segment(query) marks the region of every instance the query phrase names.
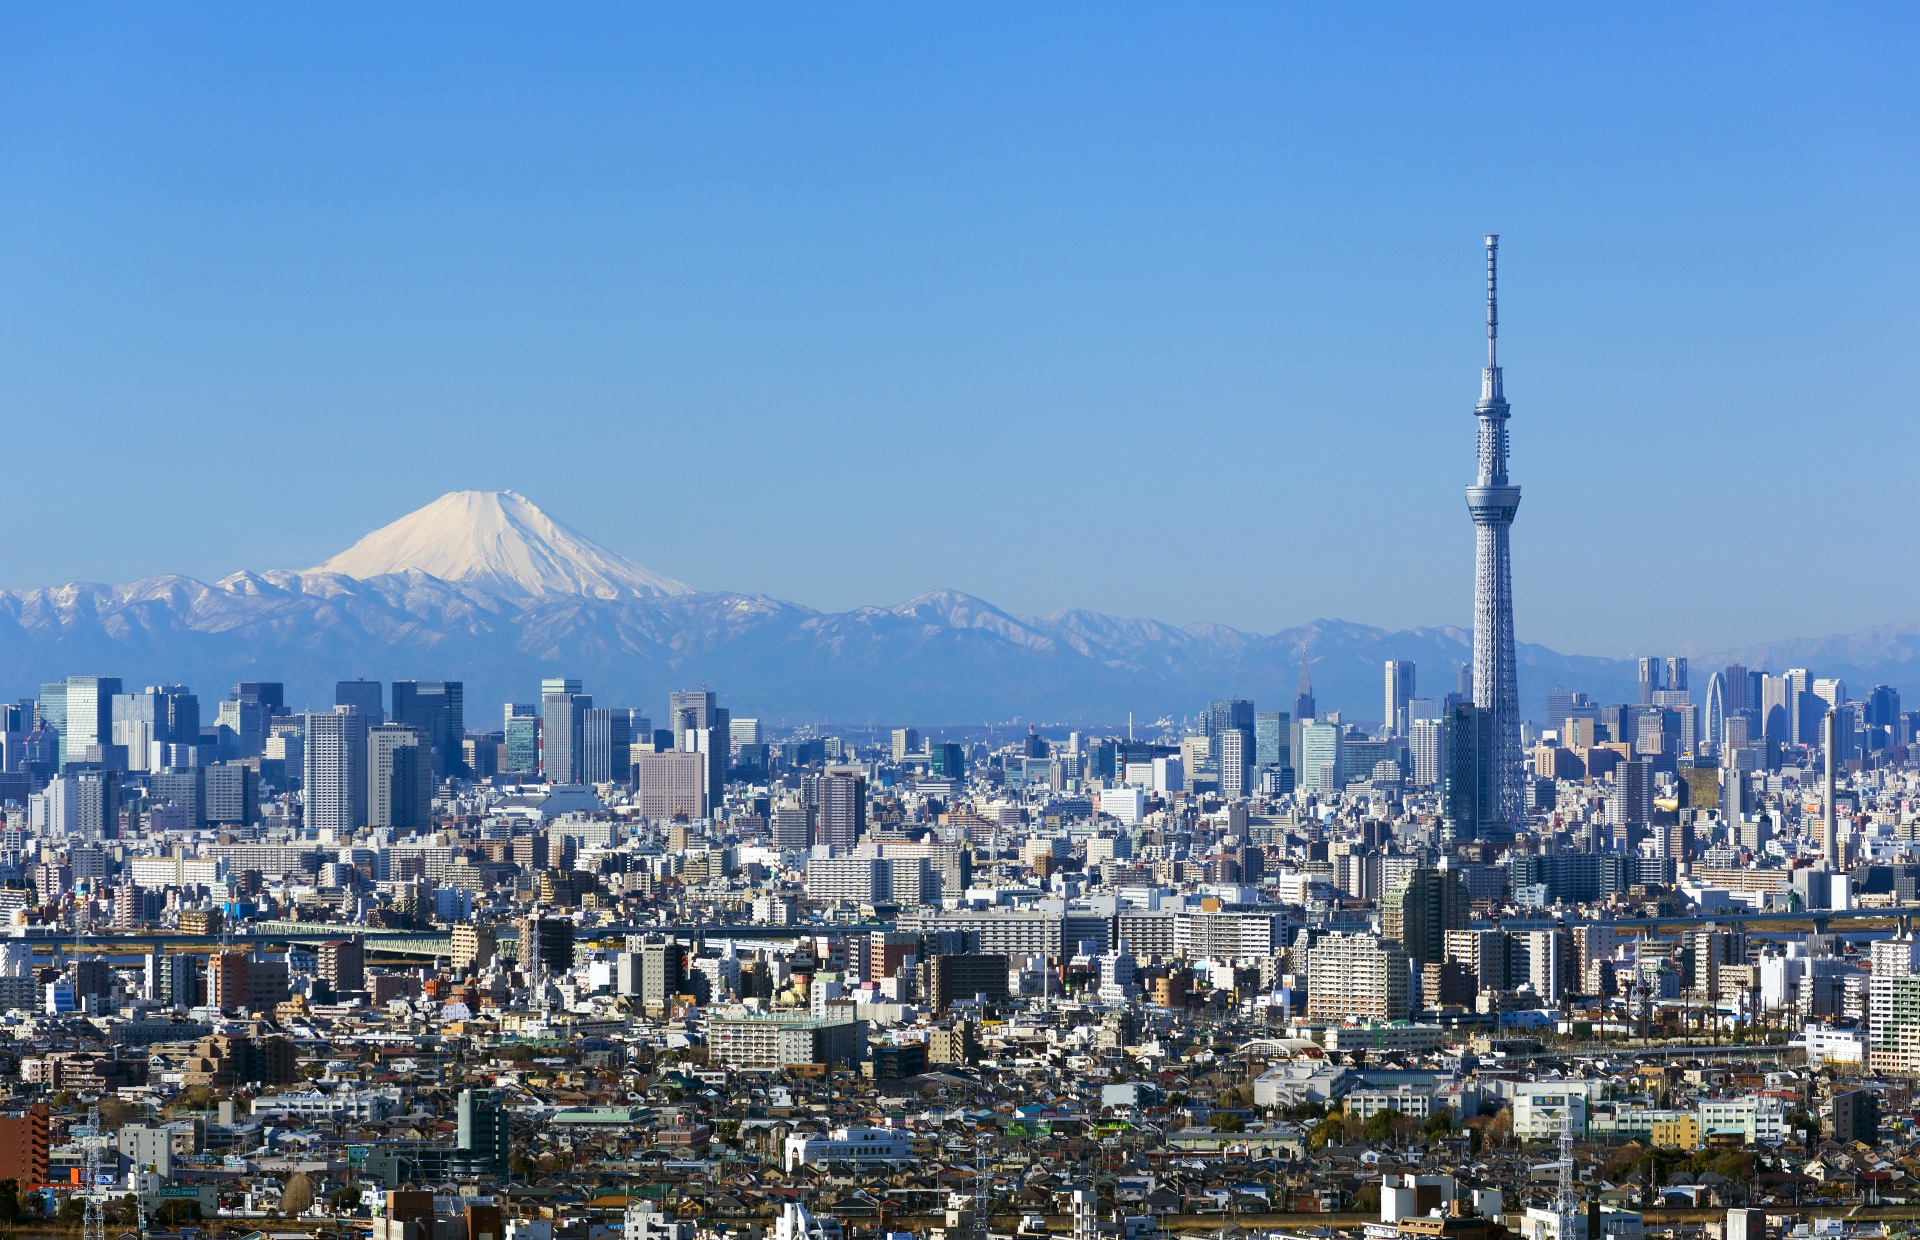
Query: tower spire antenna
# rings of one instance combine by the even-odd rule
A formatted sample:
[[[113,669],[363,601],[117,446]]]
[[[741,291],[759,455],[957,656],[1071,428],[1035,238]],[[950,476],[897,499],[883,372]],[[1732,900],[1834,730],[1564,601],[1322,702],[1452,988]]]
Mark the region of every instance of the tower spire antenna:
[[[1498,323],[1497,292],[1497,263],[1499,240],[1498,234],[1486,234],[1485,239],[1487,270],[1487,307],[1486,316],[1488,369],[1497,368],[1497,354],[1496,350]]]
[[[1499,234],[1485,234],[1484,239],[1486,251],[1487,286],[1486,321],[1487,347],[1487,363],[1483,374],[1482,401],[1503,400],[1502,374],[1497,359],[1498,310],[1497,291],[1497,265],[1499,242]]]

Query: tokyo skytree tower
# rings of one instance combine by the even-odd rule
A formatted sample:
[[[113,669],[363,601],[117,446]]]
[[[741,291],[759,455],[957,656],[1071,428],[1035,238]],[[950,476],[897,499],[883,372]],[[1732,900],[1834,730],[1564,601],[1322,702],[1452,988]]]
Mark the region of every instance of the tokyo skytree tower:
[[[1476,556],[1473,637],[1473,705],[1492,716],[1484,735],[1491,740],[1491,751],[1480,756],[1487,765],[1483,786],[1491,803],[1482,810],[1484,820],[1514,826],[1523,823],[1522,768],[1509,533],[1520,499],[1520,489],[1508,479],[1508,403],[1504,397],[1502,372],[1497,362],[1497,235],[1487,235],[1487,360],[1482,379],[1482,392],[1475,411],[1478,424],[1478,476],[1465,493],[1475,530]]]

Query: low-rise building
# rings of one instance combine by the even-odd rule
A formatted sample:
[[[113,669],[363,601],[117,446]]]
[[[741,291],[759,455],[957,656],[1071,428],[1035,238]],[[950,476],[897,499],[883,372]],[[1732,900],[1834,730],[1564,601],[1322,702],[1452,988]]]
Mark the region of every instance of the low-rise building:
[[[1515,1085],[1512,1097],[1513,1135],[1517,1140],[1558,1140],[1570,1116],[1573,1134],[1577,1140],[1586,1137],[1588,1129],[1587,1109],[1589,1084],[1583,1081],[1549,1080]]]
[[[884,1128],[845,1127],[832,1130],[828,1135],[806,1134],[788,1136],[784,1149],[784,1166],[789,1173],[801,1166],[817,1166],[834,1164],[868,1166],[908,1163],[912,1158],[911,1143],[904,1132]]]
[[[1437,1052],[1443,1046],[1443,1030],[1439,1026],[1400,1021],[1366,1021],[1353,1024],[1333,1025],[1327,1028],[1324,1035],[1324,1044],[1329,1051],[1400,1052],[1422,1054]]]

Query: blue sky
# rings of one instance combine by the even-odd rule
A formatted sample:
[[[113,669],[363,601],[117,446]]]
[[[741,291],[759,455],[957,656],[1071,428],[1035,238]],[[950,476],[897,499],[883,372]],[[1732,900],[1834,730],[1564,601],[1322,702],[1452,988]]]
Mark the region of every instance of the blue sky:
[[[1522,504],[1514,536],[1520,638],[1616,655],[1842,630],[1920,616],[1909,504],[1916,431],[1916,26],[1911,7],[1291,8],[1280,6],[221,6],[9,7],[0,16],[0,373],[14,486],[0,585],[310,565],[372,528],[455,487],[514,488],[609,545],[701,588],[756,590],[836,610],[951,585],[1021,612],[1071,606],[1268,631],[1324,615],[1396,627],[1467,619],[1472,538],[1459,489],[1470,479],[1480,350],[1481,232],[1503,233],[1503,342]]]

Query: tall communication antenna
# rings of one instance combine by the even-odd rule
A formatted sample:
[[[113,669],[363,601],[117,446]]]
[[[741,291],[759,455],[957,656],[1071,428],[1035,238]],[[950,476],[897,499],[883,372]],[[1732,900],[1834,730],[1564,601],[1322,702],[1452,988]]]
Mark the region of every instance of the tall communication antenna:
[[[91,1131],[85,1146],[83,1169],[86,1199],[83,1227],[83,1240],[105,1240],[104,1205],[100,1189],[103,1136],[100,1131],[99,1109],[95,1107],[89,1110],[88,1121]]]
[[[1508,426],[1510,407],[1504,396],[1502,369],[1497,362],[1497,234],[1485,235],[1487,288],[1486,314],[1487,354],[1480,399],[1475,407],[1478,443],[1477,479],[1465,491],[1475,535],[1476,556],[1472,670],[1474,707],[1490,715],[1491,750],[1482,756],[1490,768],[1491,804],[1483,808],[1480,822],[1502,824],[1509,830],[1525,821],[1512,592],[1510,531],[1520,500],[1520,489],[1508,476]]]
[[[1573,1093],[1570,1088],[1563,1099],[1561,1132],[1559,1138],[1559,1166],[1558,1183],[1554,1206],[1558,1228],[1556,1240],[1573,1240],[1580,1209],[1580,1203],[1575,1193],[1573,1147],[1574,1138],[1573,1115]],[[1598,1236],[1587,1240],[1601,1240]]]
[[[976,1240],[990,1240],[992,1134],[983,1126],[975,1134],[975,1176],[973,1192],[973,1233]]]

